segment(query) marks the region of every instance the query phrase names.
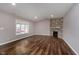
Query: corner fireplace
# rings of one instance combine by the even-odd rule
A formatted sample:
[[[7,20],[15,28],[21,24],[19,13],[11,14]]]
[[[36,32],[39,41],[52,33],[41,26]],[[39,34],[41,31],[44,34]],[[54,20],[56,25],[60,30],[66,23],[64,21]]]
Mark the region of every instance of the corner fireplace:
[[[53,31],[53,37],[58,38],[58,31]]]

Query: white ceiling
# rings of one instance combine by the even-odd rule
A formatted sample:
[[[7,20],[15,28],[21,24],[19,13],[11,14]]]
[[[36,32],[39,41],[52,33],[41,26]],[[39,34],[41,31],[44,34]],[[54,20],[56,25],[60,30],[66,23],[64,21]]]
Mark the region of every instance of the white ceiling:
[[[56,17],[60,17],[64,16],[69,9],[70,9],[73,4],[69,3],[18,3],[14,6],[10,4],[12,3],[0,3],[0,10],[2,10],[8,13],[10,13],[21,17],[22,18],[34,21],[44,20],[42,19],[50,18],[50,15],[53,14],[55,18]],[[39,19],[34,19],[34,16],[37,16],[38,18]]]

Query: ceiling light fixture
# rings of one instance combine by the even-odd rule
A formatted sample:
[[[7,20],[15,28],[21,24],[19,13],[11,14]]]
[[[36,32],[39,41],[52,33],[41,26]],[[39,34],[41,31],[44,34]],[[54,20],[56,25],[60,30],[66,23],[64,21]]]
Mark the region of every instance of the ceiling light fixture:
[[[35,15],[34,19],[38,19],[37,15],[36,17]]]
[[[55,16],[52,14],[49,16],[52,18]]]
[[[15,4],[17,3],[12,3],[13,6],[17,5]]]

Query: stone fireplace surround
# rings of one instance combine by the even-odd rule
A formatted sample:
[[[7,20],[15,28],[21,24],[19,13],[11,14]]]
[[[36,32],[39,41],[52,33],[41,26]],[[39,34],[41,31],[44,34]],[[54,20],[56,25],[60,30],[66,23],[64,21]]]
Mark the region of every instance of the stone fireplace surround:
[[[58,37],[61,38],[63,37],[62,33],[63,35],[63,18],[61,17],[59,18],[51,18],[50,21],[50,35],[53,36],[53,32],[56,31],[58,32]]]

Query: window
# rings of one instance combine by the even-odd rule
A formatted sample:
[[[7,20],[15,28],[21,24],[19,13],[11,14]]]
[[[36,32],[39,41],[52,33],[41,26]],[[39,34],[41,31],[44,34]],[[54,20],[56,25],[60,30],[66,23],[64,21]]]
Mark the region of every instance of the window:
[[[21,24],[21,29],[20,30],[22,33],[25,32],[25,26],[27,25]]]
[[[20,33],[20,24],[16,24],[16,32],[19,33]]]
[[[29,33],[29,22],[24,21],[22,20],[18,20],[17,18],[16,23],[16,35],[25,34],[25,33]]]

